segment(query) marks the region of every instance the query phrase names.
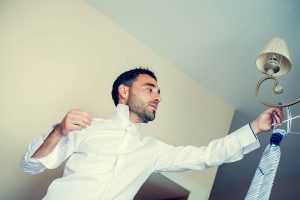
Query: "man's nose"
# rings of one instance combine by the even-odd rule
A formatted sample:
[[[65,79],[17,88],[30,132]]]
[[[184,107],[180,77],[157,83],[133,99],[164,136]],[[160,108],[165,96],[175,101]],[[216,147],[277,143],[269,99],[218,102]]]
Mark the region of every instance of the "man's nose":
[[[154,101],[158,103],[161,101],[161,97],[160,94],[157,93],[154,98]]]

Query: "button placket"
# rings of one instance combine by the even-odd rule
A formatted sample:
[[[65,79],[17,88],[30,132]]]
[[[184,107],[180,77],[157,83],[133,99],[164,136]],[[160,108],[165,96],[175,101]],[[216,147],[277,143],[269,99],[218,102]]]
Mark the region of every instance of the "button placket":
[[[105,195],[108,190],[109,186],[111,183],[112,178],[115,176],[115,172],[117,167],[120,153],[124,147],[124,144],[127,142],[124,142],[126,137],[127,136],[129,131],[128,132],[128,128],[125,128],[124,131],[124,135],[123,135],[121,140],[120,145],[117,151],[115,160],[111,175],[111,176],[108,181],[105,187],[104,192],[102,195],[101,197],[100,195],[100,200],[104,199]]]

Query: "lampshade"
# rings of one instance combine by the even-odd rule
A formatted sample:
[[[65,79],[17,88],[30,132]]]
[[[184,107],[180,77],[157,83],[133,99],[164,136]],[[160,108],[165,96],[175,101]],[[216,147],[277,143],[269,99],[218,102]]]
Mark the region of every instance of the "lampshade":
[[[262,72],[269,75],[276,76],[276,77],[284,75],[290,71],[291,67],[291,61],[287,46],[284,40],[283,40],[279,38],[272,38],[267,45],[263,50],[258,56],[256,60],[256,64],[258,69]]]

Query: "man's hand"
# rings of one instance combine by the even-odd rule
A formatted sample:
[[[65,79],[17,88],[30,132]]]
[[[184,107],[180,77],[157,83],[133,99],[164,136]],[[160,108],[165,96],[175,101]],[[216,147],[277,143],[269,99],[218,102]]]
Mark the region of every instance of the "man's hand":
[[[76,130],[80,130],[87,127],[87,126],[91,125],[92,117],[90,114],[82,110],[76,109],[72,109],[67,113],[61,122],[56,128],[59,133],[63,136],[63,135],[67,135],[70,131]]]
[[[50,154],[63,136],[65,136],[71,131],[76,130],[80,130],[87,127],[89,125],[91,125],[92,118],[91,115],[84,111],[76,109],[74,109],[69,111],[63,119],[61,123],[57,126],[55,128],[48,136],[41,145],[34,153],[31,157],[34,158],[41,158]]]
[[[251,124],[251,126],[254,132],[257,134],[261,132],[269,131],[272,129],[273,119],[273,115],[274,115],[276,122],[273,123],[280,124],[281,124],[283,120],[283,113],[281,108],[269,108],[260,114]]]

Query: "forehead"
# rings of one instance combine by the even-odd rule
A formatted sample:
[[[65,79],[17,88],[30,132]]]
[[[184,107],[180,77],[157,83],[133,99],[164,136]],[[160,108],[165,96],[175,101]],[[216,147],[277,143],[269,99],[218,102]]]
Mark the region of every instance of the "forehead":
[[[140,86],[144,85],[148,83],[152,84],[156,87],[158,88],[158,84],[156,80],[150,76],[146,74],[140,74],[134,82],[133,85]]]

